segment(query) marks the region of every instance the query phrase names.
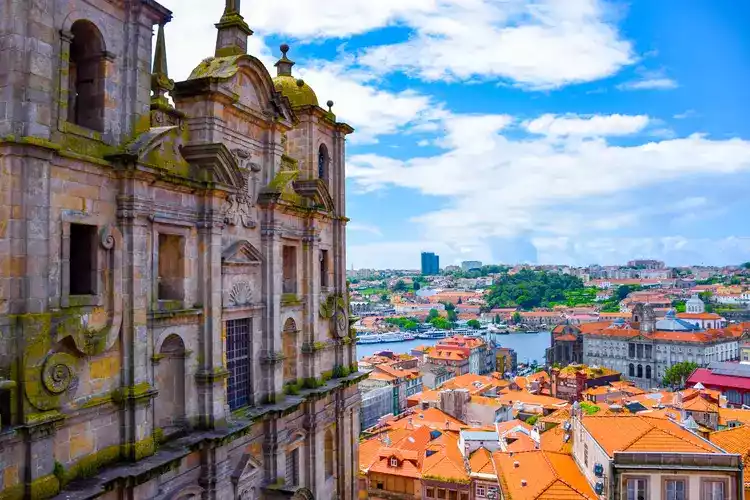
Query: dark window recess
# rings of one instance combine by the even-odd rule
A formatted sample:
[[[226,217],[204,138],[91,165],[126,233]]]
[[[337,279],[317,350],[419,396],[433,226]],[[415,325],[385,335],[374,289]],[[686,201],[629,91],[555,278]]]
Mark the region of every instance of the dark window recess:
[[[8,390],[0,390],[0,428],[6,428],[12,424],[11,397],[11,392]]]
[[[104,55],[105,49],[101,33],[93,23],[83,20],[75,21],[71,29],[73,37],[70,48],[68,79],[68,121],[89,129],[102,132],[104,128],[104,101],[106,76]]]
[[[329,278],[328,251],[322,249],[320,259],[321,287],[329,287]]]
[[[94,282],[95,284],[94,246],[96,235],[96,226],[78,224],[70,224],[70,261],[69,278],[70,282],[69,291],[69,295],[91,295],[95,294]]]
[[[230,374],[227,386],[227,399],[231,411],[249,405],[250,377],[250,368],[249,364],[250,348],[250,318],[226,321],[226,345],[227,367]]]
[[[184,262],[183,237],[178,235],[164,234],[159,234],[158,239],[159,248],[158,252],[158,300],[182,300],[184,295],[183,291],[184,285]]]
[[[283,281],[282,288],[282,292],[286,294],[293,294],[297,293],[297,260],[296,247],[290,246],[284,246],[282,253],[283,274],[282,275]]]
[[[286,458],[286,481],[288,486],[295,486],[299,484],[299,457],[298,448],[295,449],[287,453]]]

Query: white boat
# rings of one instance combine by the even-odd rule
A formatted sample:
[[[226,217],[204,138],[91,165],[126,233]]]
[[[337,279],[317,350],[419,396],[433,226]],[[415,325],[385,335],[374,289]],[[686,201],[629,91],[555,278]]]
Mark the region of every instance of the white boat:
[[[372,344],[381,342],[380,335],[376,334],[364,334],[357,337],[356,344]]]
[[[396,332],[388,332],[379,335],[380,339],[380,342],[400,342],[404,340],[403,334]]]

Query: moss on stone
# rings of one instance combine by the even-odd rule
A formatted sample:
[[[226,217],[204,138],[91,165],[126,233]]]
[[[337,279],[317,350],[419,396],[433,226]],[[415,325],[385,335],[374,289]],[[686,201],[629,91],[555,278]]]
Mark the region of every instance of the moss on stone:
[[[305,82],[290,75],[282,75],[273,78],[274,88],[288,99],[293,108],[297,108],[305,106],[318,106],[318,99],[313,89]],[[302,85],[298,84],[302,81]]]
[[[28,498],[32,500],[44,500],[56,496],[60,491],[60,480],[53,474],[44,476],[32,481],[30,485]],[[23,500],[26,496],[25,486],[23,482],[0,491],[0,500]]]
[[[137,462],[142,459],[153,455],[156,450],[156,444],[152,435],[146,438],[133,444],[129,443],[121,446],[122,452],[122,456],[126,459]]]
[[[121,446],[117,445],[113,445],[88,455],[71,465],[67,469],[57,462],[55,464],[55,474],[63,488],[75,480],[92,477],[96,475],[102,468],[118,461],[121,457]]]
[[[144,381],[136,384],[133,386],[129,386],[116,389],[112,393],[112,400],[120,404],[129,399],[140,399],[146,397],[150,397],[154,391],[153,390],[149,383]]]

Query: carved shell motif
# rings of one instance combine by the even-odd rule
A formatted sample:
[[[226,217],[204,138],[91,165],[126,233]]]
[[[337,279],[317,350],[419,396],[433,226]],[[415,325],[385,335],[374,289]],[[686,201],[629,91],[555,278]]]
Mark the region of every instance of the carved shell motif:
[[[252,299],[252,291],[250,285],[247,281],[240,281],[235,283],[229,294],[229,306],[242,306],[250,304]]]

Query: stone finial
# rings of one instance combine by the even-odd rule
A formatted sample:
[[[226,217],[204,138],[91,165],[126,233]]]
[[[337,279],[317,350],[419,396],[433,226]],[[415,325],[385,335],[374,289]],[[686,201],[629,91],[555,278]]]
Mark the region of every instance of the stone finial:
[[[326,104],[327,104],[328,108],[328,112],[331,113],[332,113],[332,108],[334,104],[334,102],[332,100],[328,100]]]
[[[236,55],[247,54],[247,38],[253,34],[253,32],[244,20],[240,13],[240,8],[241,0],[226,0],[226,6],[220,22],[215,25],[218,31],[215,57],[226,57]]]
[[[279,46],[282,53],[281,57],[275,64],[277,71],[277,76],[292,76],[292,68],[295,64],[295,62],[291,60],[286,56],[290,48],[289,45],[285,43]]]
[[[155,52],[152,74],[151,85],[151,89],[153,93],[152,100],[169,104],[165,95],[174,88],[174,82],[170,80],[168,75],[167,56],[164,28],[164,24],[160,24],[158,30]]]

